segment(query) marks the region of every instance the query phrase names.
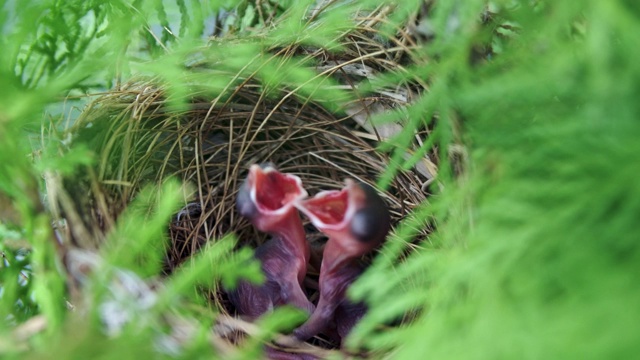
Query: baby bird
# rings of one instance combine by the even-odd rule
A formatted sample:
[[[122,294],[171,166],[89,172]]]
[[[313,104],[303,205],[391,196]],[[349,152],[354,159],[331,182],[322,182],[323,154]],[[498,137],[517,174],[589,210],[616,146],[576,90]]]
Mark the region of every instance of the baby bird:
[[[342,190],[326,191],[321,192],[311,199],[297,198],[294,203],[297,208],[308,216],[317,229],[330,237],[324,249],[319,280],[320,297],[317,307],[308,320],[294,331],[293,335],[299,340],[304,341],[328,329],[335,323],[339,337],[343,339],[366,312],[366,306],[361,303],[353,303],[346,299],[346,289],[356,280],[363,270],[358,263],[358,258],[374,249],[385,239],[390,227],[390,216],[386,205],[374,189],[368,185],[347,179],[346,185]]]
[[[240,188],[236,201],[236,206],[239,213],[250,221],[258,230],[271,234],[271,239],[255,249],[255,256],[261,263],[261,267],[266,279],[263,284],[257,285],[244,281],[239,282],[237,288],[229,293],[229,298],[239,314],[252,320],[280,305],[290,304],[309,313],[313,312],[314,306],[308,299],[301,285],[305,277],[310,255],[310,251],[299,214],[293,204],[307,196],[299,177],[277,171],[272,164],[251,165],[248,177]]]

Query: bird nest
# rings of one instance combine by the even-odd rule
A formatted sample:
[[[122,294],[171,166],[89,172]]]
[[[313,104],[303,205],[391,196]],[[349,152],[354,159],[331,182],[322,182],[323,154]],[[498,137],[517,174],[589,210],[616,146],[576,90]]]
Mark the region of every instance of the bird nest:
[[[164,265],[165,272],[169,273],[206,244],[234,232],[242,245],[255,248],[264,242],[267,236],[256,231],[250,223],[238,215],[235,209],[236,194],[251,164],[271,162],[281,171],[299,176],[311,196],[322,190],[342,188],[346,177],[373,184],[390,165],[390,156],[377,150],[381,141],[394,135],[402,127],[402,123],[378,126],[370,122],[372,115],[408,105],[412,95],[424,88],[414,85],[382,90],[360,97],[354,90],[352,100],[331,111],[285,87],[278,89],[279,96],[263,96],[260,79],[250,78],[218,97],[190,96],[185,109],[177,110],[168,105],[166,89],[153,79],[133,81],[101,95],[93,100],[65,133],[72,139],[71,147],[82,145],[95,152],[97,162],[62,180],[58,189],[62,216],[66,222],[66,236],[68,243],[81,248],[97,248],[122,212],[146,184],[157,184],[170,177],[177,178],[196,190],[184,200],[184,206],[166,227],[170,240]],[[392,70],[404,51],[400,45],[393,54],[378,50],[385,47],[363,32],[355,32],[345,37],[345,51],[338,56],[323,51],[297,48],[294,52],[315,58],[317,72],[344,84],[347,91],[355,89],[358,82],[371,80],[378,73]],[[398,173],[387,189],[381,193],[391,213],[392,224],[396,224],[427,197],[426,185],[436,176],[437,154],[431,153],[414,169]],[[311,243],[322,243],[322,235],[306,224]],[[416,149],[427,136],[429,129],[425,128],[416,132]],[[224,304],[223,294],[213,293],[216,304]],[[417,238],[423,238],[430,231],[424,228]],[[370,49],[371,53],[363,54],[363,49]]]

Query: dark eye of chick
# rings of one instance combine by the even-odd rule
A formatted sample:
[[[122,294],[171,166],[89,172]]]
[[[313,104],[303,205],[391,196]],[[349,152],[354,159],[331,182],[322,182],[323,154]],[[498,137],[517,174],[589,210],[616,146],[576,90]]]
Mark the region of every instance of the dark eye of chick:
[[[257,209],[250,197],[250,192],[248,184],[245,182],[238,192],[236,199],[236,206],[238,213],[242,216],[250,219],[254,216],[257,211]]]
[[[379,237],[378,233],[381,229],[378,219],[378,215],[376,209],[369,208],[365,208],[356,212],[353,217],[350,228],[352,235],[358,240],[362,242],[371,242],[378,241]]]
[[[388,232],[390,224],[390,218],[388,210],[384,202],[373,188],[363,183],[357,185],[366,193],[366,206],[355,213],[350,226],[351,233],[357,239],[362,242],[381,242],[386,236]]]

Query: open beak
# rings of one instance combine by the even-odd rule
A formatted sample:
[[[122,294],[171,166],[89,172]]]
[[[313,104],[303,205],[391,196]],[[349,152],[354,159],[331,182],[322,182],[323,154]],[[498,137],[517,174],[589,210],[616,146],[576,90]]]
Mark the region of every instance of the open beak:
[[[250,220],[258,230],[270,233],[277,232],[284,224],[292,213],[295,213],[294,202],[299,201],[307,197],[307,193],[302,186],[302,182],[300,178],[294,175],[281,173],[271,164],[262,164],[260,165],[252,165],[249,171],[249,175],[240,189],[236,201],[236,206],[240,214]]]
[[[382,242],[388,233],[390,225],[390,217],[387,207],[374,189],[365,183],[357,183],[350,179],[346,179],[344,188],[340,190],[324,191],[309,199],[300,198],[294,202],[295,206],[308,217],[317,229],[324,233],[331,239],[336,242],[352,256],[359,256],[369,251]]]

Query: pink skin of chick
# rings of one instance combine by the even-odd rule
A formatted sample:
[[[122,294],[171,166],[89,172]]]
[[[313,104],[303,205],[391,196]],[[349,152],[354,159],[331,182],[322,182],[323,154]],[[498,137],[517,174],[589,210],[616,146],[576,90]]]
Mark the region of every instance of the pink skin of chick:
[[[329,237],[324,250],[319,279],[320,297],[317,307],[308,320],[292,333],[297,339],[303,341],[329,329],[334,323],[342,340],[366,312],[366,306],[361,303],[352,303],[346,297],[346,290],[358,277],[364,271],[358,263],[359,258],[373,250],[385,239],[390,227],[390,216],[386,205],[374,189],[368,185],[347,179],[346,185],[342,190],[324,191],[309,199],[300,198],[295,201],[295,206],[302,212],[309,217],[314,226]]]
[[[293,203],[304,199],[307,195],[298,176],[280,173],[270,164],[264,165],[252,165],[248,176],[237,195],[236,206],[239,213],[250,221],[258,230],[272,235],[271,239],[255,249],[255,258],[261,262],[261,267],[266,279],[263,284],[258,285],[243,281],[239,282],[237,288],[229,293],[229,297],[239,315],[253,320],[276,307],[288,304],[312,313],[314,308],[302,288],[302,283],[305,278],[310,255],[310,251],[300,217]]]

